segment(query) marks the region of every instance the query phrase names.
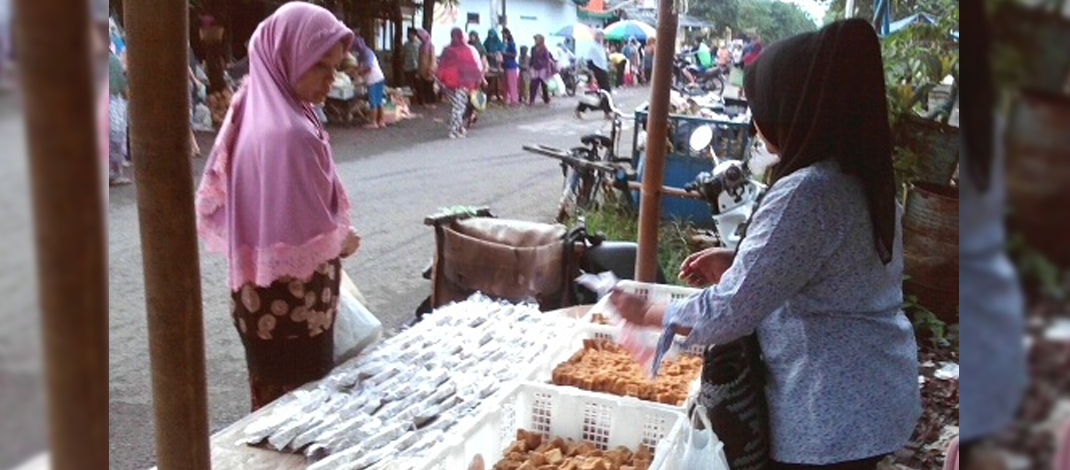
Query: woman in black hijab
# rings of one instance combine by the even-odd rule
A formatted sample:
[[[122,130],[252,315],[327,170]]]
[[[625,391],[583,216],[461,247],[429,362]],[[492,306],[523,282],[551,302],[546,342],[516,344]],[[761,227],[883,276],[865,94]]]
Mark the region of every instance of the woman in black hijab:
[[[756,333],[765,365],[765,396],[768,407],[772,468],[832,467],[838,469],[873,469],[882,458],[906,445],[921,413],[918,379],[917,347],[910,322],[902,311],[903,258],[891,156],[891,141],[880,48],[875,31],[866,21],[854,19],[833,23],[815,32],[799,35],[771,45],[747,69],[744,81],[758,135],[781,160],[772,168],[771,185],[761,201],[736,252],[713,248],[686,259],[680,276],[703,292],[670,304],[656,304],[634,296],[615,292],[612,302],[628,322],[665,328],[665,337],[674,333],[688,336],[682,346],[723,345]]]

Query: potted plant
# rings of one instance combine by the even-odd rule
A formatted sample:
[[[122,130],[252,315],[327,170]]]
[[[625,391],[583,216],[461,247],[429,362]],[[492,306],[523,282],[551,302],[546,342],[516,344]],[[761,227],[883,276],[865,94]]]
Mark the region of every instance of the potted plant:
[[[957,97],[958,69],[958,43],[950,34],[958,28],[958,6],[956,0],[921,0],[916,3],[916,13],[927,13],[926,20],[889,35],[882,42],[890,119],[893,131],[893,156],[899,198],[905,207],[903,222],[904,267],[907,279],[904,283],[904,294],[914,299],[943,322],[949,324],[957,323],[957,305],[958,215],[958,189],[950,184],[958,164],[959,152],[959,130],[949,123]]]
[[[904,185],[918,181],[943,185],[949,183],[958,163],[958,128],[948,124],[957,95],[958,71],[958,43],[950,34],[958,26],[958,9],[955,0],[924,0],[917,3],[917,10],[937,19],[935,23],[920,22],[888,36],[882,42],[890,117],[893,130],[896,173],[902,197]],[[937,95],[946,95],[947,99],[933,106],[930,99]]]

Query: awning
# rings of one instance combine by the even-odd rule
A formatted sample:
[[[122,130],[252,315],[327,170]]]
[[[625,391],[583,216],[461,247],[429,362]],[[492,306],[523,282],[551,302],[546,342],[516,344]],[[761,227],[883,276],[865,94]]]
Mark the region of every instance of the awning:
[[[608,11],[599,12],[587,10],[583,8],[577,8],[577,15],[580,20],[581,19],[600,20],[598,21],[616,19],[618,15],[615,11]]]
[[[623,8],[624,16],[629,19],[641,21],[655,27],[657,26],[657,13],[655,9],[632,8]],[[699,18],[684,14],[679,15],[678,24],[680,27],[691,28],[698,28],[713,27],[712,23]]]

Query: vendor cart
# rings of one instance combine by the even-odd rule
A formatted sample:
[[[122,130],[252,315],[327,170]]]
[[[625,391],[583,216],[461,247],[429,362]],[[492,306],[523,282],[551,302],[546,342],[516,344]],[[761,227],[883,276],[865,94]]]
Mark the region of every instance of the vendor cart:
[[[365,85],[352,82],[346,74],[339,73],[327,97],[324,108],[329,123],[343,125],[351,125],[368,121],[366,112],[368,96],[368,89]]]

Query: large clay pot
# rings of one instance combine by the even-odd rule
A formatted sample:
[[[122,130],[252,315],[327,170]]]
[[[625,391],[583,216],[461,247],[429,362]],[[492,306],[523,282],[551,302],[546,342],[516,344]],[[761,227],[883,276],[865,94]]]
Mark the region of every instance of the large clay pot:
[[[920,304],[930,310],[940,319],[949,324],[958,323],[959,276],[958,271],[958,225],[958,189],[952,186],[918,183],[909,190],[903,219],[904,270],[909,278],[904,282],[904,294],[916,296]]]
[[[1068,243],[1067,203],[1070,199],[1070,97],[1035,91],[1022,91],[1013,107],[1006,132],[1006,161],[1008,200],[1011,207],[1009,220],[1011,232],[1021,234],[1030,248],[1038,251],[1059,266],[1070,267],[1070,243]]]

